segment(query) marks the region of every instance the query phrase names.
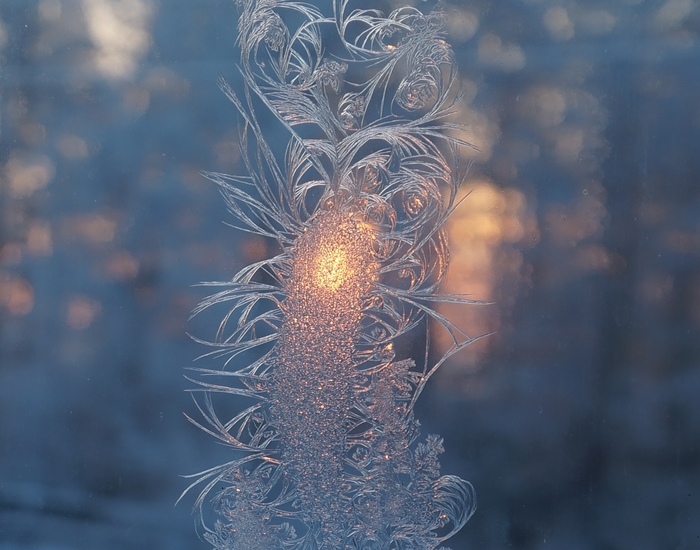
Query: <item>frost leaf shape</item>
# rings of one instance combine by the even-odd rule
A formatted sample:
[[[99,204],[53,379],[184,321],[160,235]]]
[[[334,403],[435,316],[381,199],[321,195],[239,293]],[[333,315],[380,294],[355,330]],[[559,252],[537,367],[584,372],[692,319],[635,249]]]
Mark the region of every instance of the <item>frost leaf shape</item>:
[[[346,72],[348,67],[347,64],[331,60],[324,60],[318,68],[316,72],[316,77],[323,85],[331,87],[336,93],[340,89],[342,78],[342,74]]]
[[[362,123],[362,118],[365,107],[365,101],[363,96],[355,93],[346,93],[339,103],[338,110],[338,117],[344,129],[350,131],[359,129]]]
[[[456,476],[439,474],[443,439],[431,434],[421,443],[413,406],[430,378],[446,359],[475,341],[434,310],[436,302],[471,303],[463,297],[437,293],[449,261],[444,222],[454,208],[458,184],[457,147],[470,145],[448,136],[446,118],[458,97],[452,52],[442,36],[443,15],[404,6],[386,15],[375,9],[351,9],[347,0],[338,0],[324,8],[286,0],[238,0],[243,93],[221,84],[243,118],[241,146],[248,176],[206,175],[218,185],[241,230],[277,240],[282,253],[244,268],[227,283],[206,283],[220,288],[194,310],[195,315],[214,307],[226,310],[206,357],[224,362],[218,369],[194,368],[192,393],[201,418],[188,420],[234,450],[231,461],[196,474],[190,487],[202,486],[195,504],[205,539],[216,549],[380,550],[435,549],[463,526],[477,507],[472,485]],[[449,334],[453,344],[444,357],[430,364],[428,322],[431,318]],[[406,356],[401,344],[409,339],[426,343],[419,362]],[[267,137],[288,136],[285,153],[271,145]],[[223,406],[219,399],[245,401],[238,410]]]
[[[438,92],[438,88],[436,80],[428,70],[419,69],[411,73],[402,81],[397,93],[397,102],[403,107],[408,110],[418,110],[427,107],[437,96]]]

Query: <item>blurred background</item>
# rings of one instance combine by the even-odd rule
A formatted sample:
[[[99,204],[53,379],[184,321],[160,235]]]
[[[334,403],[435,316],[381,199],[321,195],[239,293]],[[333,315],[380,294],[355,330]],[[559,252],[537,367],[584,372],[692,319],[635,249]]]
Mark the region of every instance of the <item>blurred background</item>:
[[[459,549],[700,549],[700,87],[700,5],[694,0],[476,0],[465,2],[447,1],[448,40],[454,47],[466,97],[454,118],[466,126],[463,137],[479,146],[462,191],[469,196],[449,223],[453,258],[445,291],[466,293],[493,304],[444,311],[472,334],[496,331],[446,364],[418,403],[424,432],[444,435],[443,471],[471,480],[476,489],[480,508],[450,546]],[[173,506],[187,482],[179,477],[227,460],[228,451],[184,420],[181,411],[194,412],[182,371],[204,350],[186,332],[206,338],[215,331],[214,319],[186,319],[206,293],[196,282],[226,279],[247,263],[274,253],[274,245],[226,227],[229,216],[215,187],[200,175],[201,170],[241,173],[236,111],[217,87],[217,77],[237,80],[236,9],[233,0],[0,0],[0,549],[205,549],[194,530],[190,497]]]

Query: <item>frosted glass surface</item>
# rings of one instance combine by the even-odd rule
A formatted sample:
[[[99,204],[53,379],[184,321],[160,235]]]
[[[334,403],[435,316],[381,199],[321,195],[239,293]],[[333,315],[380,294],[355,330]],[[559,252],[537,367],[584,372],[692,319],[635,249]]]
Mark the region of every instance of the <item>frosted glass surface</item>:
[[[444,544],[456,549],[614,548],[693,549],[697,544],[700,426],[699,262],[700,24],[698,3],[681,0],[554,1],[445,1],[445,34],[462,94],[446,121],[460,126],[450,134],[479,147],[459,149],[458,206],[444,225],[450,258],[439,294],[463,294],[491,305],[432,304],[469,336],[492,333],[448,359],[429,380],[413,409],[421,424],[416,446],[435,433],[442,437],[441,473],[469,480],[478,496],[478,509],[463,528]],[[274,238],[241,232],[215,185],[200,172],[246,177],[240,116],[218,85],[222,77],[243,101],[238,40],[239,7],[231,0],[0,0],[0,548],[205,549],[212,545],[197,537],[192,509],[197,490],[173,506],[190,481],[178,477],[242,457],[183,419],[202,417],[185,390],[193,387],[187,367],[220,369],[220,359],[194,359],[209,349],[189,337],[212,340],[228,306],[221,303],[187,321],[192,311],[216,289],[195,285],[202,281],[228,281],[244,267],[282,254]],[[353,75],[349,60],[347,71],[327,65],[323,76],[345,132],[351,132],[363,103],[335,80],[371,78],[372,69]],[[396,355],[394,376],[423,364],[424,337],[408,337],[378,355]],[[340,268],[351,257],[331,249],[300,270],[323,264],[328,274],[316,282],[329,293],[347,283]],[[260,115],[260,126],[276,158],[284,163],[288,136],[270,116]],[[221,417],[232,417],[254,401],[227,393],[214,403]],[[448,333],[432,322],[430,366],[453,345]],[[391,205],[409,212],[435,208],[417,188]],[[418,107],[435,92],[413,95],[405,84],[394,108]],[[366,165],[367,183],[387,179],[379,165]],[[388,14],[400,4],[359,2],[356,8],[377,8]],[[411,284],[411,269],[391,283]],[[253,349],[240,356],[241,365],[256,359]],[[412,3],[429,14],[431,2]],[[396,92],[404,76],[390,81]]]

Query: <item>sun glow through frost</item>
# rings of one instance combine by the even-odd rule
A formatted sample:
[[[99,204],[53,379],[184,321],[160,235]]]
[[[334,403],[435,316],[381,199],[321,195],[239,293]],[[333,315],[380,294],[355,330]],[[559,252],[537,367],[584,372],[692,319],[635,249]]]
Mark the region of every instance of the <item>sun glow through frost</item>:
[[[296,293],[302,293],[304,299],[313,300],[337,307],[339,302],[346,304],[357,304],[362,296],[367,294],[375,276],[376,264],[373,260],[373,243],[375,239],[373,233],[367,226],[343,213],[327,212],[321,214],[310,227],[296,242],[291,253],[294,259],[291,274],[289,295],[292,300],[296,299]]]

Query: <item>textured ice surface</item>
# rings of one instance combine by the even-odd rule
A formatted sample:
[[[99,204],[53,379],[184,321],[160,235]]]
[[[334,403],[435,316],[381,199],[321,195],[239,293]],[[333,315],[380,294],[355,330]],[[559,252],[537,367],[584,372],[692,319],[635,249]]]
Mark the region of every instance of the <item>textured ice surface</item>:
[[[223,87],[246,121],[241,141],[249,176],[239,177],[212,174],[243,229],[278,240],[282,254],[245,268],[194,312],[220,303],[229,306],[210,353],[224,362],[218,369],[197,369],[195,396],[204,420],[191,420],[239,452],[230,462],[193,476],[204,487],[197,501],[206,539],[218,549],[434,549],[463,526],[477,506],[472,486],[458,477],[440,474],[441,437],[430,435],[421,443],[413,406],[430,376],[446,358],[429,365],[427,318],[432,317],[453,337],[448,357],[473,341],[431,308],[436,301],[467,302],[460,297],[436,294],[449,258],[442,225],[453,208],[458,178],[455,172],[455,149],[465,144],[445,136],[445,119],[456,96],[451,48],[442,38],[442,15],[404,7],[386,15],[376,10],[353,9],[343,1],[321,8],[296,2],[240,1],[239,34],[244,92]],[[222,419],[211,397],[217,392],[250,398],[249,407]],[[406,357],[399,343],[412,339],[426,346],[417,358]],[[283,132],[289,141],[284,153],[269,144]]]

